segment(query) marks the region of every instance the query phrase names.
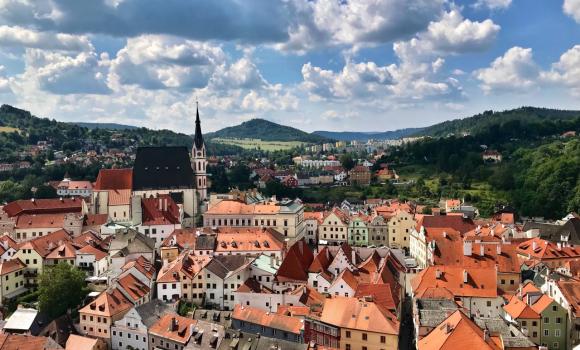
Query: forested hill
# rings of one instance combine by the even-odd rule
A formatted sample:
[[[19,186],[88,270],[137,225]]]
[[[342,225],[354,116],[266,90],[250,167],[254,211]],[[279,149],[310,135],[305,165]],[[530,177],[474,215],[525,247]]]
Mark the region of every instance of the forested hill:
[[[318,143],[328,141],[328,139],[322,136],[311,134],[295,128],[278,124],[264,119],[253,119],[236,126],[228,127],[206,135],[206,139],[219,138],[231,138],[244,139],[248,138],[255,139],[260,139],[264,141],[298,141],[312,143]]]
[[[500,126],[506,123],[523,124],[541,124],[545,121],[551,121],[555,122],[573,119],[580,117],[580,111],[568,110],[562,110],[532,107],[522,107],[515,109],[498,112],[488,111],[466,118],[447,121],[433,125],[424,129],[417,133],[419,135],[442,137],[453,134],[457,135],[468,134],[473,134],[486,131],[491,125]]]
[[[137,129],[140,127],[129,125],[114,123],[104,123],[82,122],[74,122],[73,124],[90,129],[101,129],[118,130],[133,129]]]
[[[324,131],[314,131],[313,134],[319,135],[327,138],[344,141],[353,141],[353,140],[366,142],[371,139],[375,140],[379,140],[400,139],[420,132],[423,128],[408,128],[404,129],[400,129],[392,131],[378,132],[354,132],[346,131],[342,132]]]

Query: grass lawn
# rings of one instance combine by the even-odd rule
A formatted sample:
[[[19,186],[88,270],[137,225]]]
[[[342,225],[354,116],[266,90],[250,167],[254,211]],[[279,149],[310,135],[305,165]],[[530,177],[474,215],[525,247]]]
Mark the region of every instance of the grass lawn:
[[[266,151],[288,150],[301,146],[305,143],[298,141],[264,141],[260,139],[252,139],[246,138],[242,139],[226,138],[215,138],[211,141],[218,143],[238,146],[247,149],[260,149]]]
[[[10,133],[15,132],[19,132],[21,131],[17,128],[5,126],[0,126],[0,132]]]

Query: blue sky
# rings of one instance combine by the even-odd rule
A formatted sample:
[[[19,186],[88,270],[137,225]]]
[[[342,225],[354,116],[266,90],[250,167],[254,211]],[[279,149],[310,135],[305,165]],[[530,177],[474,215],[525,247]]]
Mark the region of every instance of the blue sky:
[[[195,101],[199,100],[204,130],[211,131],[253,118],[264,118],[306,130],[342,130],[375,131],[430,125],[444,120],[468,116],[489,109],[499,110],[528,105],[580,110],[580,0],[486,0],[464,1],[432,0],[225,0],[212,2],[195,0],[0,0],[0,102],[27,109],[36,115],[67,121],[119,122],[158,129],[163,128],[192,133]]]

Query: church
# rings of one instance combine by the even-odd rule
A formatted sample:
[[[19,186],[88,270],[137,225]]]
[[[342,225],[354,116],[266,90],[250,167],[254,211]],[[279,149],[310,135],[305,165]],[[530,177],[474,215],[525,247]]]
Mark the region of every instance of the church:
[[[200,204],[207,199],[206,149],[200,125],[199,108],[196,109],[195,132],[193,146],[190,154],[185,146],[177,146],[165,147],[161,146],[141,147],[137,149],[136,158],[132,169],[102,169],[99,174],[93,190],[91,210],[94,214],[108,214],[111,221],[123,224],[138,225],[142,223],[142,216],[141,199],[168,195],[175,204],[179,207],[183,218],[182,227],[193,227],[200,210]]]

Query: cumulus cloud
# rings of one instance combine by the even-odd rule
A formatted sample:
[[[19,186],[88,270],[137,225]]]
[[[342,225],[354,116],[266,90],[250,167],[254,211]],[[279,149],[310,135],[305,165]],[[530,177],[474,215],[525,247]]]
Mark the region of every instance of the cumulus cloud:
[[[525,91],[535,86],[540,73],[540,69],[533,59],[532,48],[524,48],[515,46],[511,48],[502,56],[497,58],[491,63],[490,67],[481,69],[475,71],[475,77],[481,81],[481,87],[485,93],[489,93],[495,91],[503,91],[507,90],[518,91]]]
[[[580,45],[576,45],[561,55],[559,61],[553,64],[551,71],[543,72],[541,76],[543,80],[549,83],[560,85],[570,88],[574,95],[580,95]]]
[[[580,23],[580,0],[564,0],[563,7],[564,12],[568,15],[572,17],[576,22]]]
[[[156,35],[145,35],[128,39],[126,46],[119,51],[111,63],[110,80],[115,86],[119,84],[128,85],[137,85],[145,89],[182,88],[201,88],[206,86],[218,66],[225,62],[225,55],[221,47],[206,43],[197,42],[168,36]]]
[[[92,50],[92,45],[87,37],[60,33],[40,32],[16,26],[10,26],[2,25],[0,28],[0,46],[23,48],[34,48],[47,50],[84,51]]]
[[[488,19],[481,22],[473,21],[464,18],[458,9],[453,9],[444,14],[441,19],[430,23],[426,31],[420,33],[414,38],[408,41],[402,41],[394,43],[394,49],[397,56],[404,60],[408,61],[422,59],[426,56],[453,54],[458,54],[482,51],[490,47],[495,40],[501,26],[495,24],[492,20]]]
[[[96,52],[83,52],[73,55],[56,52],[45,51],[37,49],[26,49],[25,58],[26,67],[22,79],[35,81],[38,85],[40,89],[56,94],[109,94],[110,90],[107,85],[106,80],[106,74],[108,62],[108,55],[97,56]]]

